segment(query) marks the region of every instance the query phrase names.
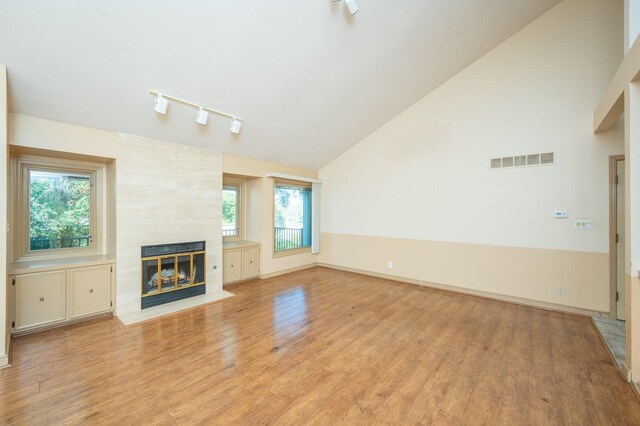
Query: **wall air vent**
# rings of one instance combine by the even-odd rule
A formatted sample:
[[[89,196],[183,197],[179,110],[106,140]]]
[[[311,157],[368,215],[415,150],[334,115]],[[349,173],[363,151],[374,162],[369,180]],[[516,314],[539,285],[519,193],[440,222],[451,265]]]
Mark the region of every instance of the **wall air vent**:
[[[490,168],[493,169],[509,168],[544,165],[550,165],[555,164],[555,152],[544,152],[546,153],[541,153],[497,158],[492,158],[490,161]]]

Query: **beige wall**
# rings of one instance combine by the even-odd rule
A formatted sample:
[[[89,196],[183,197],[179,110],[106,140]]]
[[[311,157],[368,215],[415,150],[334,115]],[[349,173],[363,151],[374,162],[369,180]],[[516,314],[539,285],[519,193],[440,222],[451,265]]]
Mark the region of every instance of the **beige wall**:
[[[608,280],[608,254],[602,253],[498,246],[354,235],[322,233],[321,262],[329,265],[372,272],[378,274],[392,275],[429,284],[444,284],[464,289],[574,307],[597,312],[608,312],[608,287],[601,284]],[[567,304],[567,297],[562,297],[555,292],[556,287],[565,287],[567,295],[580,294],[580,304]],[[387,269],[387,261],[393,261],[393,269]]]
[[[265,174],[272,172],[280,173],[309,178],[317,178],[318,172],[314,170],[285,165],[232,155],[224,154],[223,165],[224,173],[248,177],[247,182],[247,228],[246,239],[261,242],[261,276],[267,276],[280,272],[307,266],[317,262],[319,256],[308,253],[297,254],[280,257],[274,257],[273,240],[273,219],[274,182],[273,178],[264,178]]]
[[[262,177],[269,172],[274,172],[310,178],[317,178],[318,171],[304,168],[265,161],[224,153],[223,170],[225,173],[256,177]]]
[[[608,312],[608,155],[623,153],[623,129],[620,125],[606,134],[592,134],[592,114],[621,59],[623,4],[606,0],[565,0],[319,171],[323,184],[322,232],[320,262],[354,267],[361,264],[374,236],[380,253],[361,268],[446,284],[504,294],[526,295],[531,299]],[[489,169],[490,158],[553,151],[557,157],[557,165],[493,170]],[[579,217],[593,220],[593,231],[574,231],[572,222]],[[509,279],[500,276],[500,258],[513,263],[502,266],[511,274],[522,271]],[[570,219],[553,219],[554,210],[568,210]],[[388,259],[397,262],[393,271],[385,269]],[[558,298],[557,287],[566,288],[566,296]],[[585,283],[583,270],[594,273]],[[420,240],[424,244],[408,244],[409,240]],[[472,271],[484,267],[493,271]]]
[[[119,135],[117,159],[117,258],[117,314],[121,315],[140,310],[141,284],[141,271],[140,248],[145,245],[205,240],[207,245],[206,266],[207,293],[222,290],[221,194],[222,186],[222,155],[215,151],[127,135]]]
[[[640,197],[637,190],[640,186],[640,82],[634,82],[627,85],[625,92],[625,221],[625,296],[626,344],[625,363],[631,370],[633,381],[640,383],[640,281],[638,277],[640,273],[640,223],[638,219],[640,211]]]
[[[112,132],[43,119],[25,115],[13,113],[9,115],[10,125],[9,139],[11,146],[37,149],[112,159],[116,158],[116,133]]]
[[[8,155],[8,98],[7,71],[5,65],[0,65],[0,223],[7,224],[7,201]],[[0,280],[3,284],[3,289],[0,293],[0,330],[4,330],[0,340],[0,367],[7,365],[10,337],[10,332],[8,314],[8,300],[9,286],[6,281],[7,273],[7,231],[6,227],[4,231],[0,233]]]

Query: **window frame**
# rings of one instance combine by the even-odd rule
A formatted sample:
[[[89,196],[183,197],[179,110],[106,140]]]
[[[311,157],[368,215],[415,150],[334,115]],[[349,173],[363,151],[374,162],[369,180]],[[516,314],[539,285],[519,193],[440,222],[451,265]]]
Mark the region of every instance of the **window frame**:
[[[230,236],[223,236],[223,242],[240,241],[244,240],[246,220],[245,215],[245,207],[244,203],[245,197],[245,186],[246,182],[244,180],[227,177],[223,177],[223,181],[222,190],[232,187],[237,189],[236,212],[236,222],[238,231],[236,235]],[[222,208],[222,201],[221,203],[221,210]]]
[[[15,236],[14,241],[17,257],[16,262],[25,261],[95,255],[103,254],[103,212],[104,198],[103,183],[105,168],[103,164],[72,160],[63,160],[54,158],[22,156],[15,159],[15,183],[16,193]],[[88,175],[90,180],[89,223],[89,245],[85,247],[71,247],[55,249],[35,250],[30,249],[30,171],[37,171]]]
[[[273,258],[283,257],[293,255],[307,253],[311,253],[312,248],[312,244],[302,247],[280,250],[276,250],[275,212],[276,207],[275,196],[275,191],[278,185],[282,185],[293,186],[308,189],[313,194],[312,183],[308,182],[281,178],[273,178],[272,203],[272,218],[271,223]],[[313,234],[313,229],[311,231]]]

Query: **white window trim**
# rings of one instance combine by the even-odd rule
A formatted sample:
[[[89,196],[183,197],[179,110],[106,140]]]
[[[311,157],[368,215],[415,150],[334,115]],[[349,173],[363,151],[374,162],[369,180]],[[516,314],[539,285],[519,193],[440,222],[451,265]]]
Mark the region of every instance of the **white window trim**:
[[[268,173],[273,179],[272,204],[273,204],[271,226],[272,235],[271,242],[273,253],[273,258],[281,257],[305,253],[312,253],[313,249],[313,239],[314,235],[313,220],[313,185],[312,181],[317,181],[314,179],[296,180],[287,178],[292,175],[285,175],[273,173]],[[278,185],[287,185],[296,186],[302,188],[306,188],[312,190],[312,245],[290,249],[276,250],[276,244],[275,240],[276,236],[275,229],[275,210],[276,206],[275,201],[275,190]],[[281,176],[286,176],[286,178]]]
[[[16,206],[14,216],[14,260],[18,262],[85,256],[100,255],[105,253],[104,237],[105,233],[104,213],[106,192],[104,188],[106,169],[105,164],[45,157],[23,155],[14,159],[14,182]],[[30,251],[29,218],[29,172],[33,169],[42,170],[83,173],[90,175],[92,187],[90,205],[90,231],[91,239],[89,247],[34,251]]]
[[[238,241],[243,241],[246,229],[246,210],[245,202],[246,198],[245,194],[246,190],[246,180],[224,177],[223,178],[223,187],[238,187],[238,195],[236,217],[236,221],[238,229],[237,235],[231,236],[223,236],[223,242]]]

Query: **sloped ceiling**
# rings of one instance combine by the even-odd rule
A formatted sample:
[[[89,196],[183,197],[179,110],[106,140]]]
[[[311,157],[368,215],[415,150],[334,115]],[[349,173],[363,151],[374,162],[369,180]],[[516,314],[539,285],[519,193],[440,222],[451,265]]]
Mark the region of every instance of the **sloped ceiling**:
[[[244,156],[319,169],[547,10],[559,0],[357,0],[360,10],[355,16],[349,15],[343,3],[330,0],[299,1],[211,0],[174,1],[88,0],[0,0],[0,62],[8,66],[11,111],[37,117],[199,146]],[[212,115],[206,128],[195,123],[195,110],[172,103],[166,116],[155,114],[149,88],[242,116],[246,121],[239,136],[229,133],[230,120]]]

